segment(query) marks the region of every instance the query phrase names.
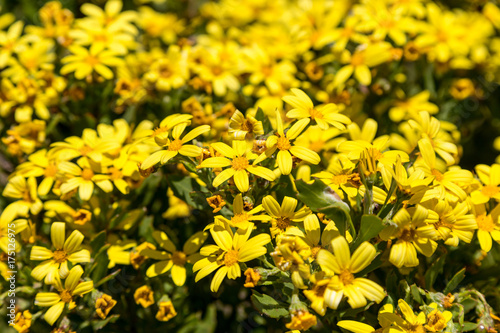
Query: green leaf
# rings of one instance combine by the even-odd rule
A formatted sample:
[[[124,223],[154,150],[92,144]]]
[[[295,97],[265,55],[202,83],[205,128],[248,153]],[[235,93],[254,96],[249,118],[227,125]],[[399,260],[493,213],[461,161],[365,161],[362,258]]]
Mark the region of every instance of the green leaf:
[[[360,244],[373,238],[377,236],[379,232],[383,230],[385,226],[381,219],[374,215],[363,215],[361,219],[360,231],[352,247],[355,250]]]
[[[475,330],[478,326],[479,324],[477,323],[465,322],[462,328],[462,331],[465,332],[471,331]]]
[[[422,304],[422,299],[421,295],[422,291],[421,290],[417,285],[414,284],[410,286],[411,293],[413,298],[417,303]]]
[[[431,290],[439,274],[442,273],[446,257],[446,254],[443,254],[427,271],[425,275],[425,286],[427,290]]]
[[[95,331],[99,330],[103,328],[109,323],[114,323],[119,317],[119,315],[111,315],[109,316],[103,320],[92,320],[92,326],[94,330]]]
[[[105,244],[106,238],[106,231],[104,230],[99,233],[90,241],[90,245],[93,253],[97,253]]]
[[[107,253],[107,251],[110,246],[111,245],[106,245],[102,247],[101,248],[95,256],[94,258],[94,262],[90,270],[89,269],[89,273],[93,281],[100,281],[106,274],[108,269],[109,259]]]
[[[264,114],[263,110],[259,107],[257,110],[256,114],[255,119],[262,122],[264,133],[270,133],[274,130],[273,129],[268,117]]]
[[[465,274],[466,268],[463,268],[463,269],[456,273],[453,277],[448,283],[443,291],[443,295],[444,293],[445,295],[453,291],[460,283],[465,277]]]
[[[308,184],[301,180],[295,181],[298,194],[298,199],[308,206],[312,211],[325,214],[326,218],[333,220],[340,234],[344,235],[349,225],[354,237],[355,235],[355,231],[352,227],[352,223],[350,215],[350,210],[347,204],[340,199],[331,189],[331,188],[319,180],[315,180],[313,184]]]
[[[199,187],[195,180],[191,177],[170,176],[168,179],[169,184],[173,191],[175,196],[181,199],[194,208],[202,210],[206,207],[198,202],[196,202],[190,194],[191,193],[199,189]]]
[[[272,318],[276,319],[289,316],[289,312],[287,308],[286,304],[280,303],[270,296],[265,294],[261,294],[254,290],[252,290],[253,294],[251,297],[252,302],[258,311]]]
[[[139,226],[139,235],[144,238],[148,241],[150,242],[154,242],[154,240],[152,236],[154,230],[153,225],[153,220],[154,220],[153,216],[147,216],[142,219],[142,220]]]
[[[130,229],[137,223],[141,220],[145,213],[144,209],[140,208],[129,211],[128,211],[113,220],[110,225],[110,228],[116,228],[122,230],[128,230]]]

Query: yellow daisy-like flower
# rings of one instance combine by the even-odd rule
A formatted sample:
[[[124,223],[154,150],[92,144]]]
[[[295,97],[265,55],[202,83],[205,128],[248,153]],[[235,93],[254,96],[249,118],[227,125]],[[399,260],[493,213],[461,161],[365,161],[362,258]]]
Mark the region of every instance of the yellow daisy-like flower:
[[[500,201],[500,164],[493,164],[491,167],[483,164],[478,164],[475,168],[477,174],[483,185],[480,189],[476,190],[471,193],[471,198],[472,202],[476,205],[483,204],[487,203],[490,199],[495,199],[497,202]]]
[[[87,201],[91,199],[94,189],[94,185],[96,185],[107,193],[111,192],[113,189],[113,185],[109,179],[109,175],[96,174],[96,170],[92,169],[91,165],[85,162],[85,160],[79,160],[80,166],[71,162],[63,162],[59,163],[59,170],[68,178],[60,187],[61,193],[65,194],[77,189],[79,195],[82,200]]]
[[[188,157],[196,157],[201,156],[202,150],[199,146],[185,144],[186,143],[203,134],[211,130],[209,125],[203,125],[195,128],[181,138],[180,137],[187,126],[187,123],[182,123],[172,128],[172,136],[173,140],[166,143],[168,147],[166,150],[161,150],[153,153],[142,162],[140,168],[143,170],[147,169],[158,163],[165,164],[171,159],[179,154]]]
[[[212,280],[210,288],[213,292],[217,292],[221,283],[226,276],[230,279],[235,279],[241,276],[241,269],[239,263],[244,263],[268,253],[264,245],[270,242],[272,238],[267,234],[261,234],[249,239],[251,233],[254,228],[238,229],[234,234],[231,229],[216,224],[210,231],[216,245],[209,245],[202,248],[200,253],[209,257],[199,260],[193,267],[194,272],[198,271],[195,280],[197,282],[214,271],[217,270]]]
[[[55,281],[55,287],[59,293],[51,292],[41,292],[36,295],[35,304],[42,307],[50,307],[43,317],[52,326],[62,313],[67,303],[69,311],[77,306],[74,301],[74,298],[90,292],[94,289],[93,281],[89,281],[79,282],[84,272],[81,266],[77,265],[70,270],[63,287],[61,280],[57,279]]]
[[[30,212],[34,215],[38,214],[43,207],[43,205],[37,194],[37,183],[35,177],[30,177],[26,180],[23,176],[19,175],[11,178],[5,187],[2,194],[5,197],[21,199],[10,204],[4,210],[2,214],[4,219],[11,221],[17,216],[26,216]]]
[[[310,121],[310,118],[299,119],[285,134],[283,121],[282,121],[280,112],[276,109],[277,130],[277,134],[269,137],[266,142],[267,150],[261,154],[254,164],[263,160],[271,156],[277,150],[279,150],[276,157],[279,169],[282,175],[288,175],[292,172],[293,162],[292,156],[312,164],[318,164],[321,160],[320,156],[315,152],[308,148],[301,146],[294,145],[292,142],[301,134]]]
[[[152,259],[162,260],[150,266],[146,272],[147,277],[154,277],[165,273],[171,269],[172,278],[174,283],[178,286],[184,285],[186,278],[186,263],[195,263],[199,257],[195,252],[197,252],[207,238],[208,234],[204,232],[197,232],[188,239],[184,245],[182,251],[178,251],[173,243],[164,232],[158,231],[154,231],[152,236],[156,240],[160,247],[167,251],[161,251],[150,249],[143,250],[140,254]]]
[[[253,139],[254,136],[259,135],[263,135],[264,133],[262,122],[257,120],[252,116],[247,114],[246,118],[243,113],[238,110],[237,109],[231,117],[229,124],[229,134],[231,134],[235,140]]]
[[[255,160],[257,156],[248,150],[249,146],[246,141],[238,141],[234,140],[232,148],[229,146],[221,142],[214,143],[210,146],[223,156],[209,158],[203,161],[197,168],[216,168],[231,167],[226,169],[225,169],[214,178],[212,185],[217,187],[232,177],[234,177],[234,181],[239,191],[244,192],[248,191],[249,187],[249,177],[248,172],[269,181],[275,180],[275,176],[274,172],[264,167],[255,165],[257,163],[250,164],[250,160]]]
[[[297,228],[291,224],[294,222],[299,222],[304,220],[311,212],[307,207],[303,207],[295,212],[298,202],[296,199],[286,196],[284,197],[281,205],[277,202],[275,198],[270,195],[263,198],[262,205],[267,213],[272,217],[272,226],[270,230],[273,238],[286,232],[291,228]]]
[[[69,47],[72,54],[65,57],[61,60],[65,65],[61,68],[60,73],[64,75],[69,73],[74,72],[75,78],[81,80],[89,76],[94,72],[96,72],[105,79],[112,79],[114,75],[110,67],[116,67],[123,64],[123,60],[117,57],[118,53],[114,51],[105,49],[106,46],[102,44],[93,44],[89,49],[76,45]]]
[[[417,256],[417,251],[429,257],[433,254],[437,247],[437,243],[433,239],[433,238],[421,230],[420,227],[426,227],[427,219],[429,215],[429,211],[419,204],[413,208],[403,208],[398,211],[392,219],[395,225],[391,225],[382,230],[379,235],[381,239],[388,240],[391,238],[397,238],[397,241],[392,244],[389,257],[389,261],[398,268],[405,267],[414,267],[419,264],[419,260]]]
[[[356,277],[354,274],[358,273],[368,266],[376,256],[376,248],[371,244],[367,242],[363,242],[354,252],[351,257],[348,241],[342,236],[339,236],[332,241],[331,245],[333,250],[333,254],[326,250],[320,250],[317,256],[317,261],[323,269],[330,274],[336,273],[331,279],[327,287],[324,295],[326,304],[331,308],[336,309],[344,296],[348,298],[349,305],[353,308],[364,307],[367,303],[367,299],[379,303],[384,299],[386,295],[384,289],[376,283],[368,279]]]
[[[39,246],[33,246],[30,255],[30,260],[38,261],[42,260],[44,261],[34,268],[31,273],[32,277],[39,281],[45,278],[44,282],[47,284],[56,284],[57,280],[66,278],[69,274],[68,261],[72,264],[82,263],[86,263],[90,262],[90,254],[88,250],[84,249],[80,249],[84,236],[80,231],[74,230],[69,237],[65,240],[65,223],[61,222],[54,222],[51,227],[51,238],[55,251]]]
[[[253,226],[252,221],[270,221],[271,217],[267,215],[255,215],[263,210],[262,204],[248,211],[245,211],[244,206],[243,198],[241,192],[235,196],[233,203],[233,215],[229,220],[222,216],[216,216],[216,219],[220,219],[227,223],[232,227],[242,229],[246,229]]]
[[[343,155],[340,155],[333,158],[328,167],[327,171],[321,171],[312,175],[312,176],[320,179],[333,190],[342,198],[346,197],[343,193],[347,193],[348,198],[355,198],[358,192],[361,182],[360,175],[356,172],[354,172],[355,164],[353,163]]]
[[[492,239],[500,244],[500,223],[499,219],[500,213],[500,205],[498,205],[487,215],[485,205],[479,205],[475,207],[476,221],[478,230],[477,232],[477,236],[482,250],[486,252],[490,251],[492,247]]]
[[[17,235],[28,227],[28,220],[24,219],[19,219],[12,221],[5,218],[3,214],[0,217],[0,248],[3,252],[8,253],[11,251],[19,252],[21,249],[21,244],[15,237],[12,241],[12,230],[16,236]],[[14,246],[14,248],[11,247]]]
[[[14,322],[12,326],[18,333],[28,333],[30,329],[32,322],[32,315],[29,310],[22,311],[24,312],[19,311],[16,315]]]
[[[469,206],[467,202],[457,203],[455,207],[453,207],[445,200],[432,200],[423,204],[429,208],[429,215],[427,221],[428,225],[419,227],[419,232],[422,236],[431,238],[436,240],[441,239],[445,241],[445,244],[453,246],[458,246],[460,240],[470,244],[477,225],[474,215],[469,213]]]
[[[304,118],[312,118],[322,130],[328,129],[330,125],[335,127],[343,131],[351,121],[348,117],[342,114],[339,114],[339,109],[337,105],[330,103],[316,107],[315,108],[310,98],[302,90],[293,88],[291,91],[296,96],[286,96],[282,98],[286,103],[291,105],[294,109],[287,112],[286,116],[289,118],[303,119]]]

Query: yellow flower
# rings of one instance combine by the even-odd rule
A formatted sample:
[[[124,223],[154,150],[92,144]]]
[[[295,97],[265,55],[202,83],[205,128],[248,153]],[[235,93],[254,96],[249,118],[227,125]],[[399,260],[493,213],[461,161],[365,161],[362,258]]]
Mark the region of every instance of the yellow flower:
[[[166,322],[167,321],[168,321],[177,315],[177,313],[171,301],[166,301],[168,302],[160,302],[159,305],[159,309],[155,317],[156,317],[157,320]]]
[[[267,249],[263,246],[271,241],[269,234],[261,234],[249,239],[251,233],[254,228],[238,229],[234,234],[230,228],[225,228],[219,225],[215,225],[210,231],[216,245],[209,245],[202,248],[200,254],[205,255],[209,257],[199,260],[193,267],[193,272],[198,272],[195,279],[196,282],[205,277],[217,269],[217,271],[212,280],[210,288],[212,292],[217,292],[221,283],[226,276],[230,279],[235,279],[241,276],[241,269],[239,263],[244,263],[261,256],[267,253]]]
[[[24,25],[23,21],[17,21],[9,27],[9,29],[5,32],[0,30],[0,68],[4,68],[7,64],[10,59],[11,59],[12,53],[17,51],[21,48],[25,42],[21,37]]]
[[[218,187],[224,182],[233,177],[236,185],[240,192],[246,192],[249,188],[249,177],[248,172],[272,182],[276,176],[272,171],[264,167],[254,165],[257,163],[250,164],[250,160],[258,158],[257,156],[248,150],[249,146],[246,141],[238,141],[234,140],[232,148],[229,146],[221,142],[214,143],[210,146],[223,156],[209,158],[203,161],[197,168],[216,168],[231,167],[225,169],[216,176],[211,184],[215,187]]]
[[[81,80],[85,78],[91,78],[91,73],[96,72],[105,79],[112,79],[114,75],[110,67],[116,67],[123,64],[123,60],[117,57],[118,53],[115,51],[105,49],[105,45],[101,44],[92,44],[89,50],[77,45],[70,46],[69,49],[73,54],[65,57],[61,60],[65,65],[61,68],[60,73],[64,75],[75,71],[75,78]]]
[[[500,201],[500,164],[493,164],[491,167],[483,164],[478,164],[475,168],[477,174],[483,185],[480,189],[476,190],[471,193],[471,198],[472,202],[476,205],[483,204],[487,203],[490,199],[495,199],[497,202]]]
[[[318,164],[321,160],[318,154],[306,147],[294,145],[293,142],[302,132],[309,123],[311,119],[307,118],[299,120],[285,133],[284,131],[284,127],[280,112],[276,109],[277,133],[269,137],[266,142],[267,150],[263,153],[262,153],[254,164],[259,162],[271,156],[277,150],[279,150],[276,157],[277,162],[280,172],[284,175],[288,175],[291,173],[293,166],[293,161],[292,156],[312,164]]]
[[[116,264],[123,265],[131,265],[132,254],[131,250],[138,245],[133,241],[124,241],[122,242],[117,242],[117,244],[113,245],[108,248],[107,253],[109,260],[108,269],[113,268]]]
[[[58,164],[60,172],[69,178],[61,184],[60,189],[62,194],[66,194],[77,189],[80,197],[82,200],[87,201],[91,199],[94,189],[94,184],[101,188],[104,192],[108,193],[113,190],[113,185],[109,179],[109,175],[97,174],[91,165],[83,162],[79,163],[81,167],[78,165],[71,162],[62,162]]]
[[[433,199],[423,204],[425,207],[429,208],[429,215],[427,219],[427,225],[419,227],[419,232],[422,236],[431,238],[436,240],[441,239],[445,241],[445,244],[458,247],[459,239],[467,243],[471,242],[475,230],[478,227],[475,218],[473,214],[468,214],[469,210],[469,204],[466,202],[457,203],[455,207],[453,207],[445,200],[437,200]]]
[[[30,211],[32,215],[37,215],[43,207],[43,205],[37,194],[37,183],[34,177],[29,177],[27,181],[24,177],[19,175],[11,178],[5,187],[2,194],[3,196],[18,199],[22,199],[12,203],[7,206],[2,214],[4,219],[11,221],[17,216],[26,216]]]
[[[364,307],[367,303],[367,299],[379,303],[384,299],[386,295],[384,289],[376,283],[368,279],[356,277],[354,274],[358,273],[368,266],[376,256],[376,250],[374,246],[367,242],[363,242],[354,252],[351,257],[348,242],[343,236],[339,236],[332,241],[331,245],[333,250],[333,254],[326,250],[320,250],[317,256],[317,261],[323,269],[330,274],[336,273],[330,281],[325,292],[325,302],[331,308],[336,309],[345,295],[348,299],[349,305],[353,308]]]
[[[287,329],[298,330],[307,330],[313,326],[316,325],[317,321],[317,317],[307,311],[299,311],[297,312],[292,314],[291,317],[291,322],[286,324]]]
[[[51,292],[39,292],[36,296],[34,304],[43,307],[50,307],[43,317],[52,326],[62,313],[67,303],[70,311],[76,306],[74,299],[77,296],[81,296],[92,291],[94,287],[93,281],[79,282],[84,272],[81,266],[77,265],[72,268],[69,272],[63,286],[62,281],[56,278],[54,286],[59,293]]]
[[[145,274],[149,277],[154,277],[165,273],[171,269],[172,278],[174,283],[178,286],[184,285],[186,278],[186,263],[195,263],[199,257],[195,252],[199,249],[207,238],[208,234],[203,232],[197,232],[188,239],[184,245],[182,251],[178,251],[176,247],[164,232],[158,231],[154,231],[152,236],[156,240],[160,247],[167,251],[161,251],[150,249],[143,250],[140,254],[152,259],[161,260],[148,268]]]
[[[405,100],[399,101],[394,102],[394,106],[389,110],[389,116],[393,122],[399,122],[405,119],[410,118],[414,119],[419,117],[419,112],[426,111],[431,114],[435,114],[439,111],[438,106],[430,102],[429,103],[430,91],[425,90]]]
[[[354,172],[355,164],[353,163],[343,155],[333,157],[329,165],[327,171],[321,171],[311,176],[320,179],[341,197],[341,198],[346,199],[344,193],[346,193],[348,198],[354,198],[357,196],[361,181],[359,173]]]
[[[111,296],[106,294],[102,294],[98,299],[97,297],[95,304],[96,312],[101,319],[105,319],[111,310],[116,304],[117,303]]]
[[[19,333],[28,333],[30,329],[32,322],[32,315],[29,310],[22,311],[24,312],[19,311],[16,315],[14,322],[13,328]]]
[[[233,203],[233,215],[229,220],[222,216],[216,216],[215,218],[223,221],[227,223],[232,227],[242,229],[246,229],[254,226],[252,221],[270,221],[272,217],[265,215],[255,215],[263,210],[262,204],[248,211],[244,210],[244,204],[241,192],[235,196]]]
[[[168,220],[172,220],[178,218],[182,218],[189,217],[191,214],[192,208],[184,201],[176,197],[173,192],[171,188],[168,188],[167,192],[167,196],[169,200],[169,207],[162,215],[162,217]]]
[[[295,96],[286,96],[282,98],[286,103],[291,105],[293,109],[287,112],[286,117],[300,119],[309,118],[315,121],[322,130],[327,130],[331,125],[340,130],[344,130],[351,121],[348,117],[342,114],[339,114],[339,109],[337,105],[331,103],[315,107],[314,106],[310,98],[301,89],[290,89]]]
[[[378,42],[380,43],[370,44],[364,47],[365,48],[360,47],[351,55],[349,51],[345,50],[342,56],[341,63],[348,63],[337,71],[333,84],[336,87],[338,87],[346,82],[351,76],[354,73],[355,78],[363,85],[369,85],[373,79],[370,71],[370,67],[374,67],[391,60],[392,56],[390,51],[392,47],[388,42]]]
[[[436,303],[431,303],[429,306],[433,309],[427,316],[427,323],[425,326],[428,332],[439,332],[445,329],[449,321],[452,319],[453,315],[450,311],[446,311],[442,312],[436,308],[438,307]]]
[[[239,110],[236,110],[231,117],[229,124],[229,134],[231,134],[235,140],[239,140],[252,139],[257,135],[263,135],[264,133],[263,126],[261,121],[257,121],[254,117],[248,114],[247,114],[246,118]]]
[[[258,282],[261,278],[261,276],[257,270],[251,268],[247,268],[247,269],[244,273],[245,277],[246,275],[246,280],[244,286],[244,287],[248,288],[252,288],[256,287]]]
[[[401,331],[405,333],[420,332],[425,332],[424,325],[426,322],[426,317],[424,312],[421,312],[416,316],[411,308],[403,299],[398,300],[398,304],[404,319],[398,316],[388,316],[391,314],[386,314],[383,316],[392,321],[393,326],[396,326],[396,331]]]
[[[43,176],[42,181],[38,187],[38,194],[42,196],[47,195],[50,191],[54,183],[58,178],[58,166],[57,160],[49,157],[46,149],[42,149],[30,155],[27,162],[20,164],[17,168],[18,172],[26,177],[31,177],[29,176],[38,177]]]
[[[210,207],[214,208],[214,211],[213,209],[212,213],[216,213],[222,209],[226,204],[226,202],[222,197],[221,195],[215,195],[206,199]]]
[[[417,251],[429,257],[433,254],[437,247],[437,243],[433,239],[433,238],[419,228],[427,227],[426,223],[429,215],[429,211],[419,204],[413,208],[402,208],[396,213],[392,219],[395,225],[391,225],[382,230],[379,235],[381,239],[388,240],[391,238],[397,238],[397,241],[392,244],[389,257],[389,261],[398,268],[405,267],[414,267],[418,265],[419,261],[417,255]]]
[[[187,123],[182,123],[172,128],[172,136],[173,140],[166,143],[168,147],[166,150],[162,150],[155,152],[145,159],[141,164],[141,169],[144,170],[149,168],[160,162],[161,164],[165,164],[171,159],[179,154],[183,156],[192,157],[196,157],[201,156],[202,150],[199,146],[185,144],[202,134],[210,131],[210,126],[204,125],[196,127],[181,138],[180,137],[187,126]]]
[[[492,247],[492,239],[500,244],[500,232],[499,213],[500,205],[497,205],[488,215],[486,212],[485,205],[477,205],[475,210],[476,220],[478,230],[477,232],[477,236],[482,250],[486,252],[490,251]]]
[[[153,292],[149,286],[145,285],[144,286],[137,288],[134,293],[134,299],[136,303],[142,305],[145,309],[153,304],[154,304],[154,297]]]
[[[438,169],[436,160],[435,151],[429,139],[422,139],[418,141],[418,145],[422,158],[415,163],[415,168],[423,170],[427,177],[432,177],[435,187],[427,191],[425,196],[421,201],[426,201],[432,198],[445,199],[451,202],[456,202],[459,200],[466,200],[467,195],[462,186],[472,183],[473,177],[470,171],[457,168],[443,172]]]
[[[305,206],[295,212],[298,202],[296,199],[286,196],[284,197],[281,205],[270,195],[263,198],[262,205],[265,210],[272,218],[271,222],[272,224],[270,231],[273,238],[286,232],[291,228],[297,228],[291,224],[293,222],[298,222],[302,221],[310,214],[310,210]]]
[[[69,237],[65,239],[65,222],[54,222],[51,227],[51,239],[55,252],[40,246],[33,246],[30,255],[30,260],[40,261],[45,260],[34,268],[31,273],[32,277],[39,281],[45,278],[45,284],[56,284],[57,280],[66,278],[69,272],[68,261],[72,264],[82,263],[86,263],[90,262],[90,254],[88,250],[84,249],[80,250],[82,242],[84,238],[83,234],[77,230],[74,230]]]
[[[8,253],[12,251],[19,252],[21,249],[21,244],[15,237],[13,242],[11,241],[12,237],[11,236],[13,230],[15,235],[20,233],[25,230],[28,226],[28,220],[24,219],[19,219],[11,221],[9,220],[2,214],[0,217],[0,248],[3,252]],[[14,248],[11,247],[14,246]]]
[[[152,64],[150,70],[143,76],[147,81],[153,84],[160,91],[169,91],[173,89],[177,89],[185,85],[186,82],[189,78],[189,69],[187,61],[187,52],[182,50],[176,45],[171,45],[165,55],[161,58],[157,60]]]

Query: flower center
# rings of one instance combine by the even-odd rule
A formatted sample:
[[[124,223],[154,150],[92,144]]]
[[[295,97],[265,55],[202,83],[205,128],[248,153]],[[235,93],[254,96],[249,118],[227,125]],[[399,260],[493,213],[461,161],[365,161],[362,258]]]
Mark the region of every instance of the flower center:
[[[242,124],[241,126],[241,130],[246,131],[251,133],[253,130],[253,125],[251,121],[246,119],[245,119]]]
[[[316,257],[320,249],[321,251],[322,247],[323,246],[316,246],[311,249],[311,257],[314,259],[316,259]]]
[[[340,280],[344,285],[345,286],[352,284],[352,283],[354,279],[354,275],[347,270],[345,270],[340,274],[339,278]]]
[[[239,258],[239,254],[237,250],[230,250],[225,254],[224,259],[224,265],[227,266],[232,266],[232,265],[237,263]]]
[[[90,55],[89,55],[86,60],[87,64],[88,64],[93,67],[101,62],[99,60],[97,57]]]
[[[349,176],[347,175],[335,175],[337,176],[333,176],[331,180],[333,184],[337,185],[346,184],[348,182],[349,178]]]
[[[319,119],[323,119],[323,114],[319,111],[317,109],[313,108],[314,109],[310,109],[309,111],[311,119],[313,119],[313,120],[317,118]]]
[[[236,170],[245,170],[249,165],[248,159],[245,157],[237,157],[233,159],[232,164],[232,168]]]
[[[51,163],[45,170],[44,173],[45,177],[50,178],[55,176],[57,172],[57,168],[55,164]]]
[[[289,139],[284,136],[278,138],[277,145],[278,149],[283,150],[288,150],[292,147],[291,146]]]
[[[441,182],[443,179],[444,178],[442,173],[438,170],[434,169],[433,168],[431,172],[432,174],[438,182]]]
[[[285,217],[280,217],[276,219],[276,227],[282,230],[284,230],[290,226],[290,222],[291,222],[289,218]]]
[[[212,73],[216,76],[218,76],[223,73],[223,71],[222,67],[218,66],[214,66],[212,69]]]
[[[81,151],[82,156],[88,156],[86,155],[94,150],[90,147],[85,145],[86,146],[84,146],[80,149],[80,153]]]
[[[177,139],[173,141],[172,141],[169,146],[168,150],[171,151],[179,151],[181,149],[183,144],[181,140]]]
[[[83,169],[81,177],[85,180],[91,180],[93,178],[94,174],[94,173],[91,169],[87,168]]]
[[[123,176],[122,172],[118,169],[114,167],[111,167],[109,170],[110,174],[110,178],[113,180],[121,179]]]
[[[72,300],[72,296],[70,291],[68,290],[64,290],[60,292],[60,294],[61,300],[65,303],[70,303]]]
[[[404,241],[409,242],[413,241],[415,234],[414,230],[408,228],[403,230],[399,238],[403,240]]]
[[[53,254],[53,259],[58,263],[62,263],[66,261],[68,256],[68,255],[65,251],[61,250],[56,250]]]
[[[234,215],[236,216],[231,217],[231,221],[234,226],[237,226],[242,223],[248,221],[248,217],[246,213],[241,213],[239,214]]]
[[[186,256],[184,252],[179,251],[175,251],[172,255],[172,262],[176,265],[180,266],[184,266],[186,262]]]
[[[352,55],[351,61],[351,65],[355,67],[363,64],[364,62],[364,57],[362,53],[356,53]]]
[[[477,220],[478,229],[488,232],[490,232],[494,230],[495,226],[492,217],[489,215],[483,214],[478,216],[477,215],[476,222]]]
[[[500,192],[500,188],[496,186],[492,185],[488,185],[483,187],[481,193],[491,198],[492,197]]]
[[[168,128],[166,127],[158,127],[154,129],[152,135],[154,137],[160,134],[164,133],[168,131]]]

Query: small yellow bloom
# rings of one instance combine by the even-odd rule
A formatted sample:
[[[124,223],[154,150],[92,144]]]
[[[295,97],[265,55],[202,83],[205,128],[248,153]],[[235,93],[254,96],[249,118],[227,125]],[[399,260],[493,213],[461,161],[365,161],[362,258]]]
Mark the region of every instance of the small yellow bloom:
[[[69,273],[68,262],[73,264],[90,262],[90,254],[88,250],[80,248],[85,236],[80,231],[74,230],[69,237],[65,239],[65,222],[54,222],[51,227],[51,238],[55,251],[39,246],[33,246],[30,255],[30,260],[40,261],[45,260],[34,268],[31,273],[32,277],[39,281],[45,278],[45,284],[55,284],[59,279],[63,279],[67,277]]]
[[[218,195],[214,195],[206,199],[210,207],[214,208],[215,209],[211,212],[215,213],[219,212],[222,208],[222,207],[226,205],[226,203],[222,197],[223,196]]]
[[[269,137],[266,142],[267,150],[259,156],[259,157],[254,163],[258,163],[274,154],[275,150],[279,150],[276,157],[277,162],[280,172],[284,175],[288,175],[291,173],[293,166],[293,160],[292,156],[312,164],[318,164],[321,160],[320,156],[315,152],[308,148],[302,146],[296,145],[293,141],[300,135],[310,122],[310,118],[304,118],[297,121],[285,134],[284,127],[280,112],[276,109],[277,130],[276,134]]]
[[[264,131],[263,126],[261,121],[257,121],[253,116],[247,114],[246,118],[239,110],[236,110],[231,117],[229,124],[229,134],[231,134],[235,140],[239,140],[252,139],[257,135],[263,135]]]
[[[94,288],[93,281],[79,282],[83,274],[83,270],[81,266],[77,265],[72,268],[69,272],[63,286],[60,280],[57,278],[54,285],[58,292],[59,293],[51,292],[39,292],[36,296],[34,304],[43,307],[50,307],[43,317],[52,326],[62,313],[67,303],[69,311],[77,306],[74,301],[75,296],[79,296],[91,292]]]
[[[171,301],[167,301],[169,302],[160,302],[159,305],[159,309],[156,315],[156,319],[160,321],[164,321],[164,322],[168,321],[177,315],[177,313]]]
[[[117,303],[111,296],[106,294],[102,294],[102,296],[97,299],[95,303],[96,312],[101,319],[105,319],[111,310],[116,304]]]
[[[272,218],[271,236],[275,237],[284,233],[290,229],[297,228],[291,224],[294,222],[301,222],[310,214],[310,210],[305,206],[295,212],[295,210],[298,204],[297,200],[293,198],[285,196],[281,205],[270,195],[264,197],[262,206],[265,210]]]
[[[268,234],[260,234],[250,239],[249,237],[254,228],[240,229],[233,233],[230,227],[224,227],[220,225],[216,225],[209,230],[216,244],[217,245],[208,245],[202,248],[200,254],[208,256],[196,262],[193,268],[193,272],[198,272],[195,278],[195,282],[197,282],[211,273],[216,270],[217,271],[212,280],[210,288],[212,292],[217,292],[220,285],[226,276],[230,279],[235,279],[241,276],[241,272],[240,263],[244,263],[268,253],[264,245],[270,242],[271,240]]]
[[[323,130],[327,130],[331,126],[343,131],[351,121],[347,116],[340,114],[338,106],[332,103],[327,104],[315,107],[308,95],[303,92],[302,90],[293,88],[291,91],[296,96],[286,96],[282,98],[286,103],[291,105],[294,108],[286,113],[287,118],[293,118],[300,119],[309,118],[317,123],[318,126]]]
[[[176,247],[164,232],[158,231],[153,231],[153,237],[161,247],[167,251],[161,251],[149,249],[145,249],[140,252],[140,254],[152,259],[161,260],[147,268],[146,275],[149,277],[154,277],[165,273],[171,269],[172,278],[174,283],[178,286],[184,285],[186,278],[186,263],[194,263],[199,257],[196,253],[202,245],[208,236],[208,234],[204,232],[197,232],[188,239],[184,245],[182,251],[177,250]]]
[[[245,229],[253,226],[253,221],[270,221],[271,217],[264,215],[255,215],[263,210],[262,204],[248,211],[245,210],[243,199],[241,192],[235,196],[233,203],[233,215],[229,220],[222,216],[216,216],[216,219],[222,220],[230,225],[230,226],[241,229]]]
[[[299,311],[297,312],[292,314],[291,317],[291,322],[286,324],[287,329],[298,330],[307,330],[313,326],[316,325],[317,321],[317,317],[307,311]]]
[[[16,315],[14,322],[13,327],[17,332],[22,333],[28,333],[30,329],[32,321],[32,315],[29,310],[26,310],[22,312],[19,311]]]
[[[135,290],[134,297],[136,304],[139,304],[146,308],[153,304],[154,304],[154,297],[153,292],[149,286],[145,285]]]
[[[211,146],[223,156],[206,158],[197,168],[216,168],[231,167],[226,169],[225,169],[216,176],[211,184],[215,187],[217,187],[229,179],[233,177],[236,185],[240,192],[244,192],[248,191],[250,185],[248,172],[272,182],[276,176],[272,171],[264,167],[256,165],[256,161],[252,164],[250,164],[250,160],[254,160],[258,157],[249,151],[249,146],[246,141],[234,141],[233,142],[233,148],[221,142],[213,143]]]
[[[446,311],[442,312],[437,309],[437,304],[432,302],[429,306],[434,309],[427,315],[427,323],[425,326],[428,332],[439,332],[446,328],[447,324],[451,320],[453,315],[450,311]]]
[[[247,269],[244,273],[245,277],[246,275],[246,280],[244,286],[244,287],[248,288],[252,288],[256,287],[258,282],[261,278],[260,274],[255,270],[251,268],[247,268]]]

